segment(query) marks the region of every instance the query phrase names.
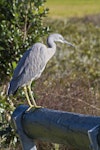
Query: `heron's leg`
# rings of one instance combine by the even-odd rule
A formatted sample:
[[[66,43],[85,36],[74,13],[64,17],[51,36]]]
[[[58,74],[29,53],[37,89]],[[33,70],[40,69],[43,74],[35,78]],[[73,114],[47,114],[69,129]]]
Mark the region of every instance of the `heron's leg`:
[[[37,106],[37,105],[32,94],[31,88],[31,84],[28,85],[29,93],[33,102],[35,108],[41,108],[41,106]]]
[[[31,88],[31,84],[29,84],[28,87],[30,96],[33,102],[33,104],[36,108],[37,106],[37,105],[32,94]]]
[[[27,88],[25,85],[24,88],[25,95],[27,99],[29,106],[32,107],[34,105],[32,105],[28,95]]]

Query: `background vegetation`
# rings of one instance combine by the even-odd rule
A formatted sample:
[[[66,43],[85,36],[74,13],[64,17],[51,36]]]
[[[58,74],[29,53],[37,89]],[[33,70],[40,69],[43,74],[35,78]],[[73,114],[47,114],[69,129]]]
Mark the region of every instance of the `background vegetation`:
[[[85,15],[92,14],[100,13],[100,0],[99,0],[95,2],[95,0],[47,0],[46,6],[50,8],[50,11],[49,16],[53,18],[62,18],[64,19],[66,17],[72,17],[74,16],[81,17]]]
[[[13,0],[8,3],[2,0],[0,3],[2,12],[0,17],[1,23],[0,28],[1,32],[0,39],[1,44],[0,47],[0,69],[1,75],[0,98],[0,131],[1,141],[0,149],[21,149],[18,144],[19,142],[14,132],[11,127],[10,122],[10,117],[15,107],[22,103],[26,103],[24,94],[23,94],[22,90],[19,90],[17,95],[8,99],[5,96],[8,82],[17,63],[17,62],[27,48],[35,42],[39,40],[45,43],[49,29],[53,32],[61,33],[67,40],[75,45],[75,49],[66,45],[61,44],[57,43],[57,51],[54,57],[48,63],[44,72],[40,78],[36,82],[32,87],[35,94],[35,97],[38,104],[49,108],[62,110],[81,113],[95,115],[100,115],[100,36],[100,14],[96,14],[96,9],[91,10],[90,6],[94,5],[98,9],[100,1],[98,0],[96,3],[92,0],[84,1],[86,0],[81,0],[81,2],[78,0],[74,1],[71,0],[62,2],[62,1],[54,1],[48,0],[46,4],[50,9],[51,14],[48,15],[50,16],[43,19],[49,10],[43,7],[44,1],[41,0],[41,4],[34,0],[34,5],[30,5],[34,11],[29,14],[25,12],[28,2],[29,1],[25,1],[25,4],[20,3],[18,4]],[[47,150],[54,149],[54,144],[48,143],[38,142],[37,145],[39,150]],[[83,6],[89,3],[87,6],[88,10],[88,14],[95,14],[93,15],[87,15],[87,11],[80,10],[80,8],[87,8]],[[56,5],[57,7],[62,5],[70,8],[69,10],[64,8],[59,10],[54,6]],[[70,150],[65,146],[60,144],[60,150]],[[25,32],[29,24],[33,25],[27,34]],[[26,15],[29,20],[27,27],[25,21]],[[6,9],[11,15],[6,16]],[[75,13],[71,10],[73,10],[74,6],[77,13]],[[55,13],[53,13],[52,8],[55,7]],[[80,14],[76,16],[83,16],[81,17],[76,17],[75,14]],[[65,12],[64,14],[60,14],[60,12]],[[26,8],[24,9],[19,9],[23,7]],[[11,2],[14,4],[12,6]],[[58,16],[54,14],[59,14]],[[16,16],[18,21],[16,21]],[[22,13],[22,16],[19,14]],[[23,10],[23,12],[19,11]]]

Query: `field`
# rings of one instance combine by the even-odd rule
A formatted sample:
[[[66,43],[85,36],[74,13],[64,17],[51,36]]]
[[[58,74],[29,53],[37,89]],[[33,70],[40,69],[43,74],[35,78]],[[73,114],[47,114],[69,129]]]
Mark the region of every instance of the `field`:
[[[91,14],[95,14],[100,12],[100,0],[94,1],[96,0],[47,0],[46,6],[50,9],[50,13],[49,16],[53,18],[63,18],[77,16],[77,17],[81,17],[85,15]]]

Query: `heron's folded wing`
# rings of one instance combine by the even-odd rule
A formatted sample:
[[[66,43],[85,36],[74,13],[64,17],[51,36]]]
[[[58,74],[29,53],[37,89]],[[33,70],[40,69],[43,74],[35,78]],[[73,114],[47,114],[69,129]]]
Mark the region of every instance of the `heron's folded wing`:
[[[23,57],[20,60],[17,67],[16,68],[14,72],[13,79],[19,78],[23,78],[23,80],[28,80],[28,81],[37,76],[38,79],[38,75],[41,73],[45,66],[46,65],[45,60],[45,55],[44,51],[45,47],[43,44],[38,43],[34,45],[32,46],[34,47],[32,47],[24,53]]]

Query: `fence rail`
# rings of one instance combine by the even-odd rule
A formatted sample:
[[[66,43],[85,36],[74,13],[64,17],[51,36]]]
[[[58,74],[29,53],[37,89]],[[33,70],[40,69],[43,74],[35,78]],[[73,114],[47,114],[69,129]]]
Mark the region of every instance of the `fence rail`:
[[[81,150],[100,150],[100,117],[87,115],[80,114],[68,112],[53,110],[45,108],[36,109],[28,112],[26,111],[28,107],[29,106],[24,105],[20,105],[22,106],[17,107],[12,116],[12,120],[14,124],[15,129],[17,132],[19,136],[22,147],[23,150],[37,150],[37,149],[34,142],[36,140],[40,140],[45,141],[62,144],[66,144],[68,147],[72,147]]]

